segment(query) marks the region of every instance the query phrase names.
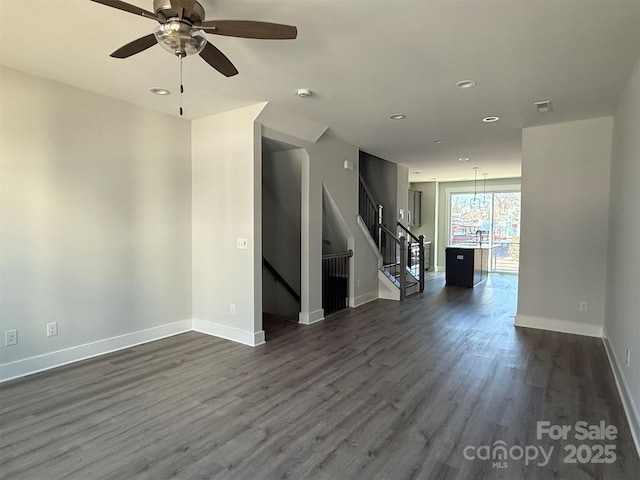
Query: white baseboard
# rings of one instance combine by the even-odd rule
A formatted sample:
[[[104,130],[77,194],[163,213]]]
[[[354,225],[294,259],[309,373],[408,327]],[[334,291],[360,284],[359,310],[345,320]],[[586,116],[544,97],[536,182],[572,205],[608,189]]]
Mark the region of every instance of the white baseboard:
[[[626,415],[629,426],[638,455],[640,456],[640,413],[630,393],[630,389],[626,380],[622,366],[609,340],[606,329],[603,329],[603,341],[605,348],[622,402]]]
[[[515,320],[515,326],[534,328],[538,329],[586,336],[602,338],[603,330],[602,326],[592,325],[572,321],[517,314]]]
[[[155,327],[72,347],[0,365],[0,382],[36,373],[105,354],[186,332],[192,331],[192,319],[187,319]]]
[[[358,296],[354,298],[353,304],[348,305],[353,308],[361,306],[374,300],[378,299],[378,291],[372,291]]]
[[[305,325],[310,325],[324,320],[324,309],[320,309],[313,312],[299,312],[299,323]]]
[[[263,330],[256,332],[247,331],[233,327],[199,319],[193,319],[193,330],[198,332],[207,334],[253,347],[265,343],[265,334]]]

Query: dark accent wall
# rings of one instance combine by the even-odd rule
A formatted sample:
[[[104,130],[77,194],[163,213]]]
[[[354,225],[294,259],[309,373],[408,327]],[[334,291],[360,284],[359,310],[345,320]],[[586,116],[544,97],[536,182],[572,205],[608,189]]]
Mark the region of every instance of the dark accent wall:
[[[375,201],[384,206],[383,213],[383,224],[394,232],[397,220],[398,202],[397,203],[398,193],[398,165],[363,151],[359,151],[360,173],[367,186],[375,198]]]

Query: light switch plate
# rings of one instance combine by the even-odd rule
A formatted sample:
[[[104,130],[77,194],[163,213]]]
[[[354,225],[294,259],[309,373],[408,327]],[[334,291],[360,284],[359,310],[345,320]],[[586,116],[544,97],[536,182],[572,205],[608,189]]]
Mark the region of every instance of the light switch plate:
[[[244,238],[238,238],[237,241],[237,248],[240,249],[248,249],[248,239]]]

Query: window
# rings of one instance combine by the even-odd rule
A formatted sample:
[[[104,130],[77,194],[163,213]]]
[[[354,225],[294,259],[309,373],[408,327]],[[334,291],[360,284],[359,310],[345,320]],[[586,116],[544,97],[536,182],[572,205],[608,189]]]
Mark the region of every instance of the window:
[[[489,192],[485,194],[461,193],[451,193],[450,202],[449,245],[481,245],[491,247],[490,256],[490,272],[517,273],[519,262],[520,208],[521,193],[514,191],[507,192]]]

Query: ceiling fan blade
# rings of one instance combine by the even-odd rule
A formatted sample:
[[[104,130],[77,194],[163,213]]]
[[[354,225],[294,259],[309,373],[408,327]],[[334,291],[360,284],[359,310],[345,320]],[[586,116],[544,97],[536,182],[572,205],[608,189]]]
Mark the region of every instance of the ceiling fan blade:
[[[202,22],[201,26],[195,28],[201,28],[208,33],[236,37],[260,39],[295,39],[297,36],[297,28],[294,26],[265,22],[237,20],[214,20]]]
[[[230,77],[235,75],[239,72],[231,62],[222,52],[209,42],[207,44],[200,54],[201,57],[211,66],[227,77]]]
[[[144,17],[156,20],[158,20],[157,15],[151,12],[138,7],[119,0],[92,0],[90,1],[108,6],[131,13],[143,16]]]
[[[153,46],[158,42],[154,34],[151,34],[135,40],[127,44],[115,51],[110,55],[111,57],[123,59],[131,56],[141,52]]]

